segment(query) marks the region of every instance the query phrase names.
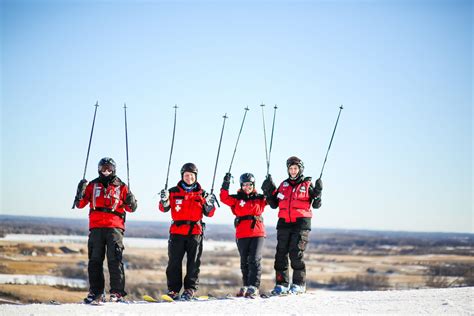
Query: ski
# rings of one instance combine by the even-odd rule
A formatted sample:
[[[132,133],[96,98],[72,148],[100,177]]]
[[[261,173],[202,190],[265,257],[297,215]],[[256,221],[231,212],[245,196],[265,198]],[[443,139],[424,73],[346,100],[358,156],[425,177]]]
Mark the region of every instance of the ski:
[[[160,301],[156,299],[151,296],[147,295],[143,295],[143,297],[142,297],[144,301],[151,303],[160,303]]]

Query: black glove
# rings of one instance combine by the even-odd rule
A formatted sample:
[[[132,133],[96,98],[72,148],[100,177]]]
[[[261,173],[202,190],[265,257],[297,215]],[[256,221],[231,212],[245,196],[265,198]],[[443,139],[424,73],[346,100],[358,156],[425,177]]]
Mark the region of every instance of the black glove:
[[[226,173],[226,174],[223,181],[222,188],[222,189],[229,190],[231,178],[231,173]]]
[[[312,203],[312,207],[315,209],[319,209],[320,208],[322,203],[321,202],[321,198],[315,198]]]
[[[82,199],[85,193],[85,190],[87,186],[87,182],[88,183],[86,179],[82,179],[78,184],[77,189],[75,200],[76,202]]]
[[[128,192],[125,200],[125,204],[129,206],[133,213],[137,208],[137,201],[133,193],[129,192]]]
[[[160,198],[162,203],[164,207],[168,207],[169,205],[169,191],[165,189],[162,189],[160,193]]]
[[[319,177],[315,182],[314,188],[318,191],[322,191],[323,187],[323,184],[321,179]]]
[[[273,194],[273,193],[276,189],[276,187],[272,179],[271,174],[270,176],[269,174],[263,182],[261,188],[264,194],[268,196]]]

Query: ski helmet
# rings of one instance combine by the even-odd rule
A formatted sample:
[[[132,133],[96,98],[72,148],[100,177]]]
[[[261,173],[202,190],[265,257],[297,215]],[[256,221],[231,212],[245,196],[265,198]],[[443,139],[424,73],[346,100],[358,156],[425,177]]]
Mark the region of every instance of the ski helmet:
[[[295,156],[292,156],[288,158],[286,163],[287,167],[288,168],[293,165],[297,165],[299,167],[299,171],[298,176],[299,176],[303,173],[304,169],[304,165],[303,161],[299,158]]]
[[[182,167],[180,173],[181,173],[181,177],[183,177],[184,172],[191,172],[195,174],[197,179],[198,170],[195,164],[191,163],[185,163]]]
[[[240,185],[242,186],[243,183],[250,182],[255,186],[255,178],[253,174],[251,173],[245,173],[240,176]]]
[[[112,171],[112,175],[115,175],[116,169],[116,164],[114,160],[112,158],[108,157],[105,157],[101,159],[98,164],[98,171],[100,176],[101,172],[101,171],[104,166],[111,170]]]

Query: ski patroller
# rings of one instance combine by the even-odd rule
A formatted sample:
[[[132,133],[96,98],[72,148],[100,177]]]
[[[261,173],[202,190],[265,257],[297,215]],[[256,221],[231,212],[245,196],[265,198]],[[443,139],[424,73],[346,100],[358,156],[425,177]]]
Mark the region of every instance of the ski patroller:
[[[343,105],[342,105],[338,108],[340,109],[338,114],[334,129],[331,137],[330,141],[325,158],[323,164],[320,175],[319,179],[323,178],[322,177],[322,176],[326,161],[327,161],[328,154],[331,147],[332,143],[335,133],[338,123],[341,112],[343,108]]]
[[[82,179],[85,180],[85,178],[87,167],[89,156],[91,144],[94,128],[97,110],[98,106],[99,108],[98,100],[94,106],[96,106],[95,107],[93,119],[90,136],[87,152],[87,153],[84,170],[83,177]],[[72,209],[74,209],[77,202],[78,202],[76,198],[77,198],[78,194],[76,194],[76,197],[73,203]]]

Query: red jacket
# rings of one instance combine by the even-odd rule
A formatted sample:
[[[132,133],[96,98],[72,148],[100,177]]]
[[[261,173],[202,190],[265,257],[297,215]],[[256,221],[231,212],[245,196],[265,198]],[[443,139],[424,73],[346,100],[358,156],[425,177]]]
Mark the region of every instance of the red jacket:
[[[79,208],[83,208],[88,204],[90,204],[89,220],[89,229],[96,228],[118,228],[125,229],[124,221],[125,217],[125,212],[132,212],[131,208],[127,205],[125,205],[125,201],[128,191],[128,187],[116,176],[105,189],[104,185],[96,178],[87,185],[84,196],[76,205]]]
[[[296,222],[296,219],[302,217],[311,218],[312,216],[311,204],[312,200],[311,191],[312,193],[313,189],[310,176],[299,182],[294,183],[288,179],[282,182],[276,192],[276,197],[278,201],[279,212],[277,217],[284,218],[286,223],[292,222]]]
[[[264,227],[262,214],[267,203],[265,198],[262,194],[257,194],[255,190],[249,195],[248,195],[241,190],[238,191],[236,195],[229,195],[229,191],[221,188],[220,195],[220,200],[231,208],[232,212],[236,217],[235,225],[236,229],[236,239],[254,237],[265,237],[265,227]],[[253,216],[259,217],[254,219],[248,218],[238,218],[244,216],[248,217]]]
[[[161,200],[159,204],[159,210],[166,213],[171,208],[171,216],[173,221],[170,227],[170,234],[189,235],[192,226],[191,235],[201,235],[203,232],[202,220],[203,214],[209,217],[213,217],[215,210],[215,206],[208,214],[204,214],[205,197],[206,193],[201,187],[199,183],[196,182],[196,186],[191,192],[187,192],[181,187],[182,180],[178,184],[178,185],[169,189],[170,196],[169,197],[170,205],[166,209],[163,205]]]

